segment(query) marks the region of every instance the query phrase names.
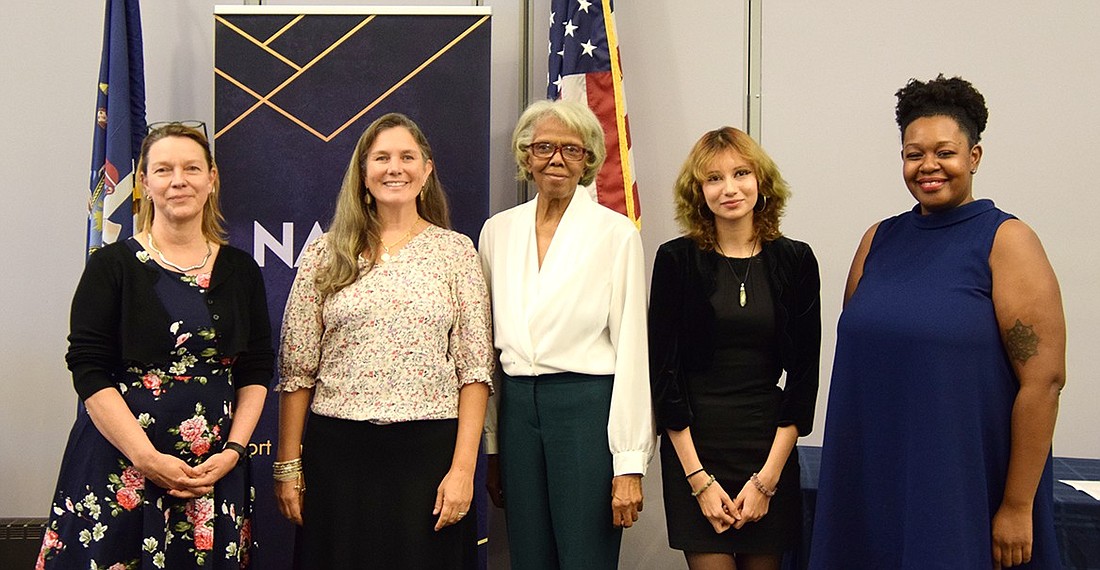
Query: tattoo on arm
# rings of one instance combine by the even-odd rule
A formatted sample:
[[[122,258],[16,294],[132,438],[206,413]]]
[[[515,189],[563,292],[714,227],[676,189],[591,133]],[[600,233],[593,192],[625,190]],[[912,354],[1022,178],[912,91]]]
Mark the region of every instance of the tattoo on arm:
[[[1005,330],[1004,339],[1005,347],[1010,358],[1021,363],[1025,362],[1031,357],[1037,354],[1037,346],[1039,341],[1039,337],[1034,331],[1032,325],[1024,325],[1018,318],[1014,326]]]

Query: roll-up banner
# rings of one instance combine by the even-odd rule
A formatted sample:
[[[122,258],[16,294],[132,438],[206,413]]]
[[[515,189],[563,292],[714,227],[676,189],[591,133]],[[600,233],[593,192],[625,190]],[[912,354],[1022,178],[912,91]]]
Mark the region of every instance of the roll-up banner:
[[[219,6],[215,8],[215,152],[221,178],[221,201],[232,245],[251,252],[263,270],[275,335],[278,339],[284,306],[302,250],[328,227],[343,176],[358,137],[374,119],[388,112],[403,112],[420,125],[433,149],[436,168],[450,200],[453,228],[475,239],[489,213],[490,15],[489,7],[367,7]],[[295,528],[279,514],[273,495],[271,465],[277,440],[277,394],[272,392],[251,444],[257,504],[252,529],[256,549],[251,554],[253,568],[290,569]],[[479,492],[479,550],[485,566],[485,500]]]

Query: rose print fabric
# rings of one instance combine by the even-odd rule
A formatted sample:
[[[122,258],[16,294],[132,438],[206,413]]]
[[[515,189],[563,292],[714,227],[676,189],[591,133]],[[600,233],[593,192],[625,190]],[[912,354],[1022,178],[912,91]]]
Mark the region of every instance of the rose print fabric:
[[[199,568],[236,569],[248,567],[251,542],[251,520],[253,493],[247,458],[216,484],[212,494],[189,500],[173,498],[151,483],[97,430],[81,404],[64,456],[48,525],[36,569],[114,570]],[[231,425],[235,392],[230,367],[232,360],[219,355],[214,328],[204,298],[210,275],[187,276],[167,271],[156,282],[156,293],[170,314],[176,318],[169,331],[177,340],[174,348],[161,363],[131,363],[118,377],[118,388],[136,419],[159,452],[176,456],[195,466],[221,450]],[[131,240],[130,244],[139,260],[149,263],[147,255]]]

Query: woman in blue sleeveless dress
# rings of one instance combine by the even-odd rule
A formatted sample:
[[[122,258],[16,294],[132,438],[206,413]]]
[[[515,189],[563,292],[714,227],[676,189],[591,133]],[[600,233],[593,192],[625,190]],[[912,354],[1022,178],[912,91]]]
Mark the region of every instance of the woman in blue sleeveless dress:
[[[912,80],[898,92],[897,117],[902,136],[903,177],[918,204],[910,211],[882,221],[868,229],[856,253],[847,284],[830,390],[811,558],[811,569],[900,569],[1021,567],[1047,569],[1060,567],[1052,513],[1051,444],[1060,390],[1064,383],[1065,326],[1057,280],[1038,239],[1029,227],[987,200],[974,200],[971,184],[983,154],[979,140],[988,115],[983,98],[966,80],[940,77],[927,82]]]
[[[81,402],[64,457],[37,568],[60,569],[245,568],[250,563],[252,490],[246,447],[262,410],[274,360],[264,285],[257,265],[247,253],[226,245],[216,201],[217,174],[204,133],[174,122],[151,132],[144,141],[138,170],[144,193],[138,220],[139,234],[96,251],[89,259],[74,297],[67,360]]]

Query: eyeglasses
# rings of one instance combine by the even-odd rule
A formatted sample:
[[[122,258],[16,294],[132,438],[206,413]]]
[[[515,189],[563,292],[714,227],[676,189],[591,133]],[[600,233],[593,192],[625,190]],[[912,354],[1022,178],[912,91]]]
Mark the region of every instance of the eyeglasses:
[[[527,149],[535,158],[548,159],[560,150],[563,158],[570,161],[580,161],[584,159],[588,151],[584,148],[580,146],[571,144],[564,144],[564,145],[546,142],[538,142],[528,145]]]
[[[196,120],[184,120],[182,121],[163,121],[151,123],[147,125],[147,133],[151,133],[156,130],[165,127],[173,125],[177,125],[203,131],[204,137],[209,138],[208,136],[206,124],[204,121]]]

